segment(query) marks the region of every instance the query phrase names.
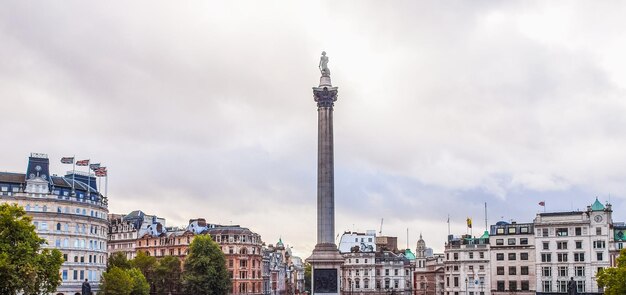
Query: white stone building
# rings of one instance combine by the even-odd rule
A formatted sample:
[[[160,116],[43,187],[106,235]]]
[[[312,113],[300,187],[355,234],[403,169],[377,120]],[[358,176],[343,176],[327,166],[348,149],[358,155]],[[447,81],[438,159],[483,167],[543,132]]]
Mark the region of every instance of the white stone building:
[[[376,252],[376,232],[373,230],[367,230],[366,233],[350,232],[344,232],[340,239],[338,248],[340,253],[348,253],[352,252],[353,247],[358,247],[359,251],[364,252]]]
[[[69,295],[80,294],[82,282],[87,278],[91,283],[93,294],[98,294],[101,274],[106,270],[107,256],[107,235],[108,227],[107,216],[108,212],[106,199],[97,189],[95,177],[86,173],[70,172],[63,177],[49,174],[49,160],[47,155],[34,153],[30,156],[26,174],[0,172],[0,202],[14,204],[24,207],[28,215],[32,217],[38,235],[47,241],[46,248],[54,248],[60,250],[65,261],[60,269],[62,282],[54,294]]]
[[[535,226],[537,287],[537,292],[567,292],[567,282],[573,277],[577,284],[578,292],[601,292],[597,286],[596,277],[598,271],[603,268],[610,267],[611,263],[609,255],[609,245],[612,223],[612,210],[610,204],[604,205],[597,200],[584,211],[541,213],[537,214],[534,222]]]
[[[523,223],[519,224],[515,222],[509,223],[502,221],[491,226],[490,235],[490,248],[491,272],[490,287],[492,295],[501,295],[513,293],[523,295],[534,295],[536,290],[535,246],[534,231],[534,224],[530,223]]]
[[[448,241],[445,246],[445,259],[444,263],[445,267],[445,295],[486,295],[491,294],[489,286],[491,285],[490,278],[490,247],[489,242],[490,238],[488,232],[485,232],[483,236],[479,238],[472,237],[469,235],[464,235],[460,237],[449,236]]]

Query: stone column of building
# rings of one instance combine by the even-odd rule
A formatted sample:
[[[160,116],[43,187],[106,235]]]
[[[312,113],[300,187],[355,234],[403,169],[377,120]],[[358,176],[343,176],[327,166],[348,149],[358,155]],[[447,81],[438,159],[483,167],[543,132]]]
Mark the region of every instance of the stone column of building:
[[[322,73],[318,87],[313,87],[314,99],[317,103],[318,109],[318,152],[317,223],[317,244],[312,254],[307,260],[312,266],[312,288],[313,294],[339,294],[339,280],[340,270],[343,260],[334,242],[334,168],[333,145],[333,106],[337,98],[337,88],[331,85],[330,72],[327,66],[328,59],[323,51],[320,63],[320,69]]]

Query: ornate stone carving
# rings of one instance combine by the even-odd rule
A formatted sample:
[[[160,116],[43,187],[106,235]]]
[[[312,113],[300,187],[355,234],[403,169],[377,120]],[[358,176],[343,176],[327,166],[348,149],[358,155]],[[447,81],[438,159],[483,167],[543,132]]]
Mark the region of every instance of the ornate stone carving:
[[[325,87],[321,89],[314,89],[314,98],[315,100],[318,104],[318,108],[323,107],[333,107],[333,103],[337,100],[337,93],[338,93],[336,89],[328,89],[328,87]]]

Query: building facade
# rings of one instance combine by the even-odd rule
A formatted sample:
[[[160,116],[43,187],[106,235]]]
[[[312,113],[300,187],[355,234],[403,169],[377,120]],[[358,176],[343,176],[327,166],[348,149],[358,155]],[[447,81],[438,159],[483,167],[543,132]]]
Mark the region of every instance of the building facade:
[[[537,293],[562,292],[567,292],[568,281],[572,278],[576,281],[578,292],[595,293],[603,292],[597,285],[596,276],[599,270],[611,266],[609,254],[609,245],[612,223],[612,210],[610,204],[604,205],[597,200],[584,211],[538,213],[534,221],[535,229],[536,251]]]
[[[445,288],[445,295],[459,295],[463,294],[472,295],[487,295],[491,294],[490,289],[491,282],[490,281],[490,248],[488,231],[482,237],[476,238],[469,235],[464,235],[460,237],[449,236],[444,250],[445,258],[444,264]]]
[[[226,257],[226,262],[232,281],[232,294],[263,294],[264,290],[263,285],[263,257],[261,236],[248,229],[237,225],[231,226],[217,226],[206,229],[200,233],[210,235],[221,247]]]
[[[502,221],[491,226],[490,237],[490,251],[491,271],[490,288],[493,295],[515,294],[526,295],[534,295],[536,290],[535,246],[534,231],[534,224],[530,223],[525,223],[519,224],[515,222],[509,223]]]
[[[106,270],[107,256],[107,236],[108,226],[107,217],[108,213],[107,200],[98,190],[95,177],[89,173],[70,172],[62,177],[50,174],[48,155],[32,153],[25,173],[0,173],[0,202],[15,204],[24,207],[28,215],[32,217],[37,234],[48,242],[42,247],[59,249],[65,261],[60,269],[62,282],[54,294],[73,295],[81,292],[81,283],[86,279],[90,281],[94,294],[98,294],[101,274]]]
[[[414,294],[435,295],[443,295],[445,289],[444,254],[434,254],[432,249],[427,247],[421,233],[416,248],[415,270],[413,274],[413,289],[415,290]]]

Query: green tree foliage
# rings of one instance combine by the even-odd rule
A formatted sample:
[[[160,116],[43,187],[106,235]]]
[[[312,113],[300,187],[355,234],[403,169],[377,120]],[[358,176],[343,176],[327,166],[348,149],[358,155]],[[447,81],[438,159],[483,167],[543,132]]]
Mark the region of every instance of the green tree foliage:
[[[127,259],[125,254],[121,252],[116,252],[109,257],[107,265],[107,271],[111,269],[112,267],[116,267],[124,269],[129,269],[132,267],[131,263],[132,262]]]
[[[145,277],[138,268],[132,268],[125,271],[130,275],[130,277],[132,282],[132,286],[131,290],[130,295],[148,295],[150,290],[150,286]]]
[[[597,276],[597,281],[599,286],[604,288],[605,295],[621,295],[626,294],[626,249],[622,249],[618,258],[617,259],[617,267],[611,268],[607,268],[600,271]]]
[[[194,239],[189,248],[189,254],[184,262],[183,283],[183,288],[186,294],[195,294],[218,295],[227,294],[231,288],[231,280],[226,266],[224,254],[218,244],[213,241],[209,235],[197,235]]]
[[[155,282],[156,280],[155,275],[155,271],[158,265],[155,257],[149,256],[145,253],[141,251],[138,251],[136,257],[130,261],[132,266],[139,269],[142,273],[146,279],[150,286],[155,286]]]
[[[124,269],[113,265],[109,270],[103,273],[103,278],[101,286],[102,290],[105,295],[149,295],[150,287],[145,277],[138,268],[132,268]]]
[[[310,292],[311,290],[311,278],[312,268],[311,264],[307,263],[305,265],[305,271],[304,275],[305,283],[305,290]]]
[[[132,284],[133,282],[129,273],[125,270],[115,266],[103,273],[102,278],[101,287],[104,294],[107,295],[130,295],[132,290]]]
[[[13,295],[19,293],[30,294],[53,293],[61,282],[60,271],[63,260],[61,252],[57,250],[41,249],[41,245],[46,241],[38,237],[35,231],[35,227],[31,224],[32,220],[21,207],[16,205],[0,204],[0,294]]]
[[[175,293],[180,290],[181,280],[181,264],[180,260],[176,257],[172,256],[166,256],[158,261],[158,265],[156,266],[154,275],[155,279],[156,294],[166,294]]]

